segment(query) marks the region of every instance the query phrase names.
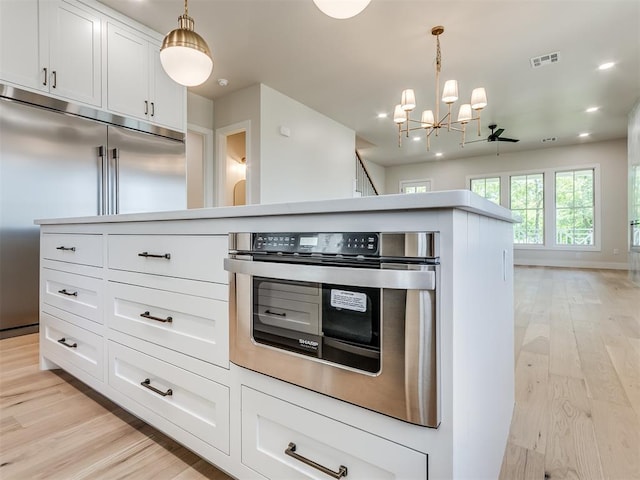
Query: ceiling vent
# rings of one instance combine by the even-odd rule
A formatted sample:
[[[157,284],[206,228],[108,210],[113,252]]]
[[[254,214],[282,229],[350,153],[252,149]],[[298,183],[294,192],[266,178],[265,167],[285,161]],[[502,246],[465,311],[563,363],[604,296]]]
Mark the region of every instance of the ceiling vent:
[[[536,57],[530,59],[531,66],[534,68],[538,68],[544,66],[553,64],[559,62],[560,58],[560,52],[554,52],[552,53],[546,54]]]

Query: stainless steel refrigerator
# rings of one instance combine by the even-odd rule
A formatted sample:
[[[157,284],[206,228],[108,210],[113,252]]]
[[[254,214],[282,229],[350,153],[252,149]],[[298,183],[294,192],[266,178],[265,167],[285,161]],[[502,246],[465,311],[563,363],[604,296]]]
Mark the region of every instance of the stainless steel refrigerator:
[[[0,338],[38,331],[39,228],[32,222],[36,219],[174,210],[187,208],[184,134],[154,127],[145,123],[114,116],[0,85]]]

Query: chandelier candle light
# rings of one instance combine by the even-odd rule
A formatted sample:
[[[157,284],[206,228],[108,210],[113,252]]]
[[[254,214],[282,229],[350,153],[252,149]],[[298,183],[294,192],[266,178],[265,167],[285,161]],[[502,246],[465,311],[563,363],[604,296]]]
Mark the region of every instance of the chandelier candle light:
[[[430,137],[433,132],[437,137],[439,129],[446,127],[448,131],[457,131],[462,133],[462,146],[464,146],[466,125],[472,121],[477,121],[478,136],[481,136],[480,125],[480,112],[487,104],[486,92],[484,88],[475,88],[472,92],[470,104],[461,104],[456,122],[452,121],[451,114],[452,104],[458,100],[458,85],[456,80],[447,80],[444,85],[441,101],[448,105],[448,112],[440,120],[440,112],[438,98],[441,67],[441,53],[439,36],[445,31],[443,26],[432,27],[431,34],[436,36],[437,50],[436,56],[435,113],[431,110],[426,110],[422,112],[421,120],[410,119],[410,113],[416,106],[415,94],[413,89],[407,89],[402,92],[401,103],[395,106],[393,120],[398,126],[398,146],[400,147],[403,132],[409,138],[409,132],[424,129],[426,133],[427,143],[427,150],[430,150]],[[473,118],[473,111],[477,111],[477,117]],[[418,126],[411,127],[411,123],[417,123]]]

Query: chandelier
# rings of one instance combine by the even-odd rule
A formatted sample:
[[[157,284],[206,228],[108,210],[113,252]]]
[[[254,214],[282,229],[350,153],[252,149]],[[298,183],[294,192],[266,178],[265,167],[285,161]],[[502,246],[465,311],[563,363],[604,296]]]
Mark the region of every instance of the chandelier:
[[[445,128],[449,131],[461,132],[462,136],[461,146],[464,146],[466,125],[473,121],[477,122],[478,137],[480,134],[480,112],[487,104],[486,92],[484,88],[475,88],[471,95],[471,102],[460,106],[457,121],[452,121],[452,104],[458,100],[458,85],[456,80],[447,80],[444,85],[442,96],[442,101],[449,107],[447,112],[441,119],[438,99],[441,67],[441,53],[439,36],[444,32],[444,26],[437,26],[432,28],[431,32],[436,38],[437,49],[436,53],[435,112],[431,110],[423,110],[420,121],[410,118],[410,113],[416,108],[416,101],[414,89],[407,89],[402,92],[401,103],[395,106],[393,120],[398,126],[398,144],[400,148],[403,132],[408,139],[410,132],[417,130],[426,130],[427,150],[430,151],[430,138],[432,134],[438,135],[440,129]],[[477,117],[473,117],[473,111],[477,112]]]

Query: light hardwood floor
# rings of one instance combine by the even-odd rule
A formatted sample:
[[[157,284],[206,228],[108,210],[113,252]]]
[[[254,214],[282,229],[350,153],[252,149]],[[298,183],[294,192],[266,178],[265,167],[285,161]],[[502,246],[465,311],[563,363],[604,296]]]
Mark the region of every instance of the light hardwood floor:
[[[502,467],[501,480],[522,479],[593,479],[628,480],[640,478],[640,289],[629,281],[626,271],[600,270],[584,270],[517,267],[515,278],[515,313],[516,399],[509,440]]]
[[[537,479],[593,479],[628,480],[640,478],[640,288],[627,281],[627,272],[517,267],[515,278],[515,318],[516,404],[500,480]],[[195,455],[102,397],[66,373],[39,371],[37,363],[38,335],[0,340],[0,476],[1,480],[52,479],[206,479],[225,480],[229,478]]]

